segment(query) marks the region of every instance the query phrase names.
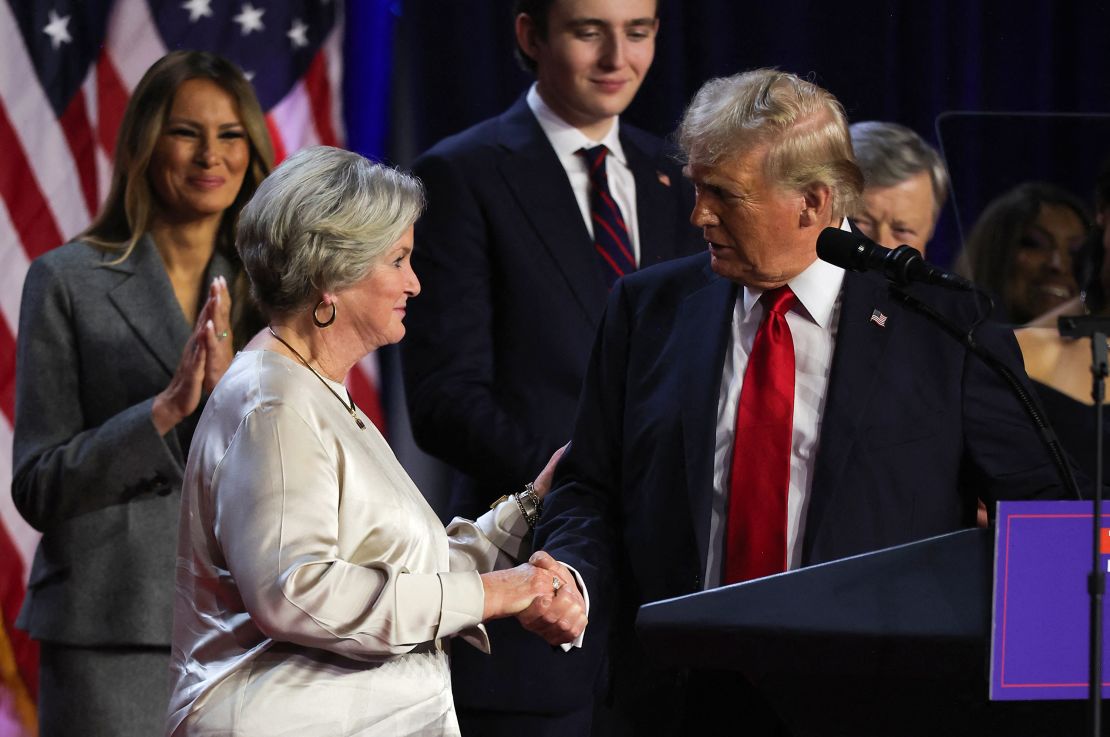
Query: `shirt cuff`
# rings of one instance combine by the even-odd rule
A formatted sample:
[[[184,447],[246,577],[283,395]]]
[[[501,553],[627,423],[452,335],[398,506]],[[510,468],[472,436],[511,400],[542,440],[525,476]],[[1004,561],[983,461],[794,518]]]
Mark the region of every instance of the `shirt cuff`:
[[[484,605],[484,590],[480,575],[475,571],[459,571],[438,574],[441,590],[441,612],[439,625],[436,632],[436,639],[453,635],[478,626],[481,622]]]
[[[573,567],[564,563],[563,565],[574,575],[577,586],[583,597],[586,615],[589,616],[590,604],[590,596],[583,579],[579,572]],[[580,648],[583,646],[585,633],[588,628],[588,624],[574,641],[569,643],[565,643],[560,646],[564,652],[568,652],[573,648]]]

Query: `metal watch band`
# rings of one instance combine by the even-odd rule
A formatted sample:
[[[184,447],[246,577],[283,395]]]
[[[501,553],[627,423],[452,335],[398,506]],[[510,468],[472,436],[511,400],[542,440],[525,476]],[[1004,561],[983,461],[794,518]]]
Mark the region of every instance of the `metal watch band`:
[[[534,528],[542,513],[542,502],[536,494],[532,483],[528,483],[523,490],[515,495],[516,501],[525,520],[530,528]]]

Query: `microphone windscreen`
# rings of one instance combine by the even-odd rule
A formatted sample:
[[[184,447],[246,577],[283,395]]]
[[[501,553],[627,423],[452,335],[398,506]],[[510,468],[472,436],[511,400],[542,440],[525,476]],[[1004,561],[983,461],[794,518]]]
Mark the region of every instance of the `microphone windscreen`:
[[[868,239],[852,232],[843,230],[837,227],[828,227],[823,230],[817,241],[817,256],[823,260],[839,267],[850,270],[865,270],[870,243]]]

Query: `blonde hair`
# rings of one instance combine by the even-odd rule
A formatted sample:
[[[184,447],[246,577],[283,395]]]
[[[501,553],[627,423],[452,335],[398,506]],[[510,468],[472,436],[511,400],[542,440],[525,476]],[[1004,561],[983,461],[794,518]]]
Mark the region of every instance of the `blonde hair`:
[[[691,164],[712,165],[767,144],[768,150],[764,163],[764,173],[770,180],[790,189],[801,191],[817,183],[827,185],[831,192],[831,212],[834,217],[843,217],[855,209],[863,188],[863,178],[854,158],[846,117],[840,103],[827,91],[792,74],[772,69],[759,69],[706,82],[696,94],[685,112],[677,133],[677,141]]]
[[[327,146],[307,147],[283,162],[261,185],[240,216],[236,245],[242,262],[250,278],[252,295],[266,314],[287,313],[314,303],[323,292],[341,289],[359,282],[416,221],[424,207],[424,189],[419,179],[393,168],[369,161],[358,154]]]
[[[148,177],[150,160],[177,91],[188,79],[203,78],[215,82],[235,99],[239,115],[249,143],[250,162],[238,195],[232,204],[224,213],[217,235],[217,248],[234,260],[234,229],[238,214],[270,170],[274,155],[263,112],[250,84],[234,64],[219,55],[201,51],[174,51],[161,58],[146,71],[129,100],[117,138],[110,191],[105,203],[91,225],[78,237],[106,251],[120,254],[112,263],[119,263],[127,259],[150,226],[156,213],[156,198]]]

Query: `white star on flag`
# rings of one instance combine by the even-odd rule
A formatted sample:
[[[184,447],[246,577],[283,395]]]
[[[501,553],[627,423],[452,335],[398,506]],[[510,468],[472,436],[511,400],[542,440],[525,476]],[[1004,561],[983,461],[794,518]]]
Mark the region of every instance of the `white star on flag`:
[[[72,42],[72,38],[69,33],[68,26],[71,16],[67,15],[60,18],[54,10],[49,10],[49,24],[43,28],[43,32],[51,38],[53,49],[58,49],[64,43]]]
[[[309,43],[307,37],[308,26],[300,19],[298,18],[293,21],[292,26],[286,34],[290,40],[294,48],[308,47]]]
[[[202,17],[211,17],[213,12],[210,6],[212,0],[188,0],[180,5],[184,9],[189,11],[190,15],[190,21],[195,23]]]
[[[233,21],[241,25],[241,34],[245,36],[254,31],[262,31],[264,27],[261,16],[265,13],[265,9],[255,9],[251,3],[244,3],[239,14],[233,18]]]

